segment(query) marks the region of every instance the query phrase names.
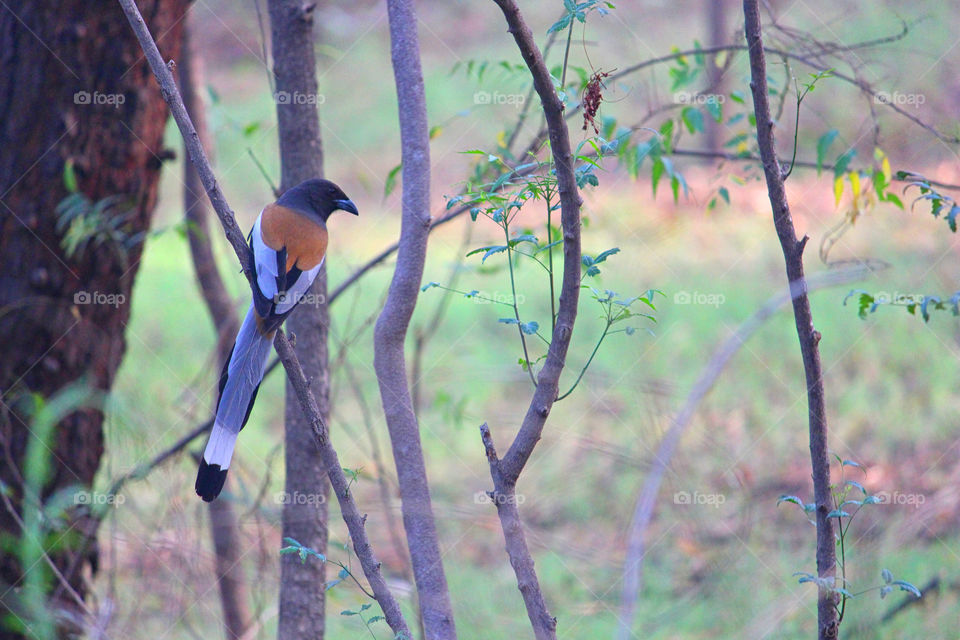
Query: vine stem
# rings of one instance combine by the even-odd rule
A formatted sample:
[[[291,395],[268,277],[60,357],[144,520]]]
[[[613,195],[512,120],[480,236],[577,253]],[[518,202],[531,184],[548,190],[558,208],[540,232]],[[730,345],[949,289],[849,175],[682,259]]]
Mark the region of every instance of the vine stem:
[[[526,369],[535,388],[537,386],[537,382],[532,370],[533,365],[530,360],[523,330],[521,323],[517,301],[512,252],[509,235],[509,226],[505,217],[502,227],[505,233],[505,237],[511,286],[512,306],[514,311],[523,350],[525,362],[527,363]]]
[[[549,187],[545,191],[545,196],[547,208],[547,217],[548,263],[548,269],[550,288],[551,320],[551,339],[555,330],[556,318],[555,285],[554,281],[552,236],[552,229],[551,225],[552,217],[552,212],[551,193]]]
[[[565,48],[564,59],[561,76],[560,89],[562,91],[565,85],[566,71],[567,73],[569,55],[572,39],[572,34],[575,20],[571,19],[570,25],[568,29],[568,36]]]
[[[608,317],[606,327],[594,348],[590,356],[581,370],[578,376],[568,391],[556,398],[558,402],[571,394],[578,385],[592,362],[602,343],[608,334],[609,329],[612,324]]]

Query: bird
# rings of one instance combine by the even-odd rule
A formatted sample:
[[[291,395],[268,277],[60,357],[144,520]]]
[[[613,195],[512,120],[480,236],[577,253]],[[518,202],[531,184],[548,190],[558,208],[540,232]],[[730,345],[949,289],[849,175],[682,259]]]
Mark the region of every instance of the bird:
[[[212,502],[222,491],[238,435],[248,420],[263,376],[275,332],[305,295],[324,262],[328,241],[326,224],[330,215],[338,209],[359,216],[358,209],[338,185],[328,180],[316,178],[307,180],[287,190],[273,203],[265,206],[256,220],[248,237],[250,261],[248,267],[252,275],[252,301],[221,373],[215,420],[201,459],[195,486],[196,493],[206,502]]]

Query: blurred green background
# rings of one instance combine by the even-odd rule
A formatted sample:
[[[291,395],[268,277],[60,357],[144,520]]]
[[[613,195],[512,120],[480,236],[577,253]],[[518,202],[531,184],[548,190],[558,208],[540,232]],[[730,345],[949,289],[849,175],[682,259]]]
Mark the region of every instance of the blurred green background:
[[[654,332],[610,336],[577,391],[557,406],[519,486],[524,521],[560,639],[611,637],[616,626],[627,531],[636,498],[662,434],[713,350],[762,304],[785,288],[783,262],[756,167],[675,160],[691,189],[675,203],[666,187],[652,195],[648,163],[634,182],[611,160],[585,198],[584,249],[588,254],[619,246],[594,284],[629,296],[660,288],[656,325],[635,323]],[[668,471],[647,541],[646,572],[634,633],[641,638],[809,638],[815,631],[815,590],[791,575],[814,570],[814,530],[797,507],[775,504],[784,492],[812,500],[803,377],[792,314],[783,308],[738,352],[698,411]],[[865,464],[866,472],[850,475],[872,491],[924,496],[922,505],[880,505],[857,517],[847,572],[855,591],[879,584],[881,567],[921,587],[936,575],[954,581],[960,565],[956,387],[960,328],[950,313],[937,313],[927,325],[898,308],[883,307],[863,321],[843,297],[853,288],[913,295],[952,293],[958,289],[957,238],[923,206],[905,212],[884,203],[865,213],[832,250],[830,260],[873,259],[890,265],[862,283],[817,291],[811,298],[826,373],[831,447],[836,454]],[[521,421],[531,391],[513,328],[497,322],[505,310],[431,288],[420,297],[412,328],[427,326],[445,295],[449,306],[425,347],[421,429],[460,638],[530,637],[529,627],[504,548],[494,508],[477,497],[492,486],[477,427],[487,421],[502,451]],[[180,234],[182,171],[179,161],[166,167],[154,234],[148,241],[135,291],[126,355],[115,386],[101,486],[159,452],[208,416],[215,397],[214,333],[196,287],[186,241]],[[400,157],[385,5],[372,1],[317,7],[318,62],[326,172],[360,205],[360,218],[334,217],[327,265],[334,286],[398,236],[400,187],[384,198],[384,180]],[[186,455],[125,488],[125,498],[101,528],[102,570],[113,577],[96,583],[99,597],[115,597],[117,637],[217,637],[221,632],[205,506],[193,495],[194,463]],[[517,104],[478,105],[476,92],[526,95],[523,76],[492,67],[481,80],[463,70],[469,61],[521,61],[493,2],[418,3],[430,124],[442,126],[432,143],[434,213],[443,213],[444,197],[458,193],[476,158],[464,150],[491,149],[518,114]],[[279,181],[275,114],[255,4],[199,0],[190,11],[206,70],[217,175],[245,230],[272,196],[250,153]],[[848,54],[857,75],[880,90],[925,96],[910,112],[946,131],[956,131],[957,76],[956,17],[943,2],[773,2],[782,25],[812,32],[820,41],[856,42],[896,34],[906,19],[911,32],[896,43]],[[379,310],[393,269],[390,261],[370,273],[332,306],[332,353],[354,368],[358,385],[334,368],[332,434],[344,466],[361,470],[355,492],[387,575],[411,606],[386,527],[385,507],[399,520],[399,500],[383,505],[374,479],[384,473],[394,485],[393,462],[377,467],[364,421],[367,415],[381,451],[390,452],[372,365],[371,315]],[[231,471],[246,554],[243,560],[263,626],[257,637],[276,636],[283,390],[279,374],[266,380]],[[802,105],[799,158],[814,159],[816,139],[832,127],[841,131],[830,159],[852,145],[861,151],[853,166],[868,166],[873,148],[872,106],[879,114],[880,142],[893,166],[960,183],[955,150],[836,80],[826,80]],[[627,2],[575,29],[570,64],[608,71],[707,41],[704,2]],[[958,593],[947,589],[884,623],[879,620],[904,594],[866,594],[848,603],[845,638],[957,638]],[[460,259],[467,250],[499,240],[492,222],[464,218],[432,234],[424,281],[447,283],[456,267],[459,288],[509,297],[503,260]],[[798,232],[809,234],[807,273],[825,272],[816,248],[848,207],[834,203],[831,173],[798,170],[787,183]],[[609,84],[600,113],[630,125],[672,99],[666,65]],[[338,615],[367,601],[345,582],[328,592],[328,638],[369,637],[357,618]],[[571,383],[602,329],[596,304],[584,296],[562,387]],[[524,319],[548,318],[544,276],[527,262],[518,269]],[[225,241],[215,232],[214,245],[240,315],[247,306],[247,288]],[[523,3],[539,43],[563,7],[559,2]],[[345,530],[333,503],[330,556],[348,562]],[[780,155],[790,157],[795,104],[789,96],[778,140]],[[750,92],[742,56],[727,74],[726,91]],[[723,495],[720,506],[676,504],[675,492]],[[739,3],[728,3],[730,38],[738,31]],[[721,185],[728,187],[732,202],[706,207]],[[713,297],[719,304],[683,304],[685,294]],[[771,58],[772,82],[783,85],[784,68]],[[530,209],[523,222],[542,228],[542,214]],[[575,118],[570,127],[575,143],[586,137]],[[702,139],[688,135],[682,146],[702,149]],[[383,622],[373,625],[378,638],[390,637]],[[650,117],[647,126],[659,127],[669,114]],[[726,102],[727,115],[751,107]],[[803,82],[809,70],[797,65],[792,72]],[[168,146],[181,148],[171,124]]]

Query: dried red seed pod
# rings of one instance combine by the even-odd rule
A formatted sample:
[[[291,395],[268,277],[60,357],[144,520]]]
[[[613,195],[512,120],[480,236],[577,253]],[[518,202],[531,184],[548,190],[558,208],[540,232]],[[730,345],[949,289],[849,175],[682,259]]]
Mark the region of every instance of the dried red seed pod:
[[[602,94],[602,90],[606,88],[602,80],[610,75],[608,72],[598,71],[592,75],[586,86],[582,98],[582,104],[584,115],[584,120],[583,129],[585,132],[590,125],[593,129],[596,135],[600,133],[595,119],[599,108],[603,98]]]

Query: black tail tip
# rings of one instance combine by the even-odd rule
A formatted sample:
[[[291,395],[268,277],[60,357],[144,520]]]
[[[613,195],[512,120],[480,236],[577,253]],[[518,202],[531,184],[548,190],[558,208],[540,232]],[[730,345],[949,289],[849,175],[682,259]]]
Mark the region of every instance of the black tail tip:
[[[224,485],[228,469],[221,469],[219,465],[215,464],[208,464],[205,460],[201,459],[195,486],[196,493],[206,502],[212,502],[221,492]]]

